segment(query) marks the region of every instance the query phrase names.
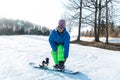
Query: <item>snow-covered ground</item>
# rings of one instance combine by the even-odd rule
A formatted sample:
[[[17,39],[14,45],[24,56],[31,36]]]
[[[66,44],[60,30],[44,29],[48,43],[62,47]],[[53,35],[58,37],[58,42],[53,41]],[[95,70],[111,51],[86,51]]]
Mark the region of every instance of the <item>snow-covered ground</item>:
[[[114,38],[110,37],[109,39],[108,37],[109,43],[120,43],[120,38]],[[87,41],[94,41],[95,40],[94,37],[81,37],[80,40]],[[106,42],[106,38],[105,37],[101,37],[103,38],[100,38],[100,41],[105,42]],[[74,40],[78,38],[76,36],[72,36],[71,40]]]
[[[66,63],[66,68],[74,70],[79,70],[80,73],[76,75],[64,74],[63,73],[47,71],[35,69],[30,66],[29,67],[29,62],[32,62],[41,63],[41,62],[44,58],[49,57],[50,59],[50,63],[51,67],[53,65],[53,61],[50,53],[51,49],[48,42],[48,37],[40,36],[34,36],[24,35],[22,36],[0,36],[0,76],[0,80],[120,80],[120,53],[119,51],[115,51],[107,50],[91,47],[84,46],[75,44],[71,44],[70,46],[70,50],[69,57]]]

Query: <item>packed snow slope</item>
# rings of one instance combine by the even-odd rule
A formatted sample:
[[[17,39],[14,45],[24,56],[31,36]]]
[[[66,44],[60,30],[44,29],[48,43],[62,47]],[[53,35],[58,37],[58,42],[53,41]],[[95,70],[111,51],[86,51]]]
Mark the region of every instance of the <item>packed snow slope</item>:
[[[38,36],[34,36],[24,35],[22,36],[0,36],[0,80],[120,80],[120,52],[118,51],[105,50],[103,49],[93,47],[89,47],[75,44],[71,44],[70,46],[69,57],[67,60],[66,64],[65,64],[67,69],[76,70],[77,70],[81,73],[75,75],[60,73],[61,72],[56,72],[40,70],[33,68],[30,65],[29,67],[29,62],[35,62],[39,64],[40,63],[47,57],[51,58],[50,59],[50,66],[54,65],[50,52],[51,52],[51,49],[48,42],[48,37]]]

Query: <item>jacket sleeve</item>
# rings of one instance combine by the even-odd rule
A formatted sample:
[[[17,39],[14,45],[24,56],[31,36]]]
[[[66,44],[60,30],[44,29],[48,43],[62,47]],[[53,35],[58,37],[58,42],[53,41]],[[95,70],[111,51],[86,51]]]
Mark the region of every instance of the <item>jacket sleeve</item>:
[[[66,34],[64,44],[64,57],[67,58],[68,58],[69,52],[70,39],[70,35],[68,34]]]
[[[54,41],[54,30],[53,30],[50,35],[49,38],[49,42],[52,49],[52,50],[56,51],[57,49],[56,45]]]

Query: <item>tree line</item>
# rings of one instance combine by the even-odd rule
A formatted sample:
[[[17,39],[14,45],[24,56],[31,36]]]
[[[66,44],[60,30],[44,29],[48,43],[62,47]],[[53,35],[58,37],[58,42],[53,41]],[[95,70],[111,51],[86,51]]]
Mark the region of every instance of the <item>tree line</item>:
[[[71,26],[77,26],[78,28],[78,33],[77,40],[80,41],[80,37],[81,35],[85,35],[94,36],[94,41],[99,42],[100,40],[98,39],[102,36],[106,37],[106,43],[108,43],[108,38],[111,36],[117,36],[119,34],[120,30],[120,26],[116,26],[115,24],[117,23],[114,21],[118,21],[119,15],[115,13],[119,13],[120,10],[114,5],[117,4],[119,5],[119,2],[120,4],[119,0],[67,0],[69,1],[63,4],[65,4],[66,12],[65,11],[66,15],[64,16],[69,23],[68,25]],[[90,26],[92,27],[91,31],[86,31],[86,34],[81,32],[82,25],[83,26]]]
[[[51,30],[46,27],[39,25],[34,24],[30,22],[21,20],[15,20],[3,18],[1,18],[0,21],[0,35],[21,35],[25,34],[34,35],[45,35],[45,36],[49,35]]]
[[[115,26],[114,23],[109,23],[108,32],[109,37],[113,37],[118,38],[120,34],[120,26]],[[82,31],[81,32],[81,36],[90,37],[94,37],[94,28],[90,29],[92,30]],[[100,29],[100,33],[99,36],[101,37],[105,37],[106,35],[105,36],[106,32],[106,28],[105,23],[103,20],[100,25],[101,25]]]

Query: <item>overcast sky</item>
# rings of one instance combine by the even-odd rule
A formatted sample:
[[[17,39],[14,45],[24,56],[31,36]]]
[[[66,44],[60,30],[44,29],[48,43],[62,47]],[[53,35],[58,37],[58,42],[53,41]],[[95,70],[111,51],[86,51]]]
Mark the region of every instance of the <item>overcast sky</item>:
[[[0,0],[0,18],[4,18],[3,17],[11,19],[17,19],[29,21],[36,24],[44,26],[47,26],[51,28],[55,28],[57,25],[58,21],[61,17],[63,13],[64,12],[63,7],[61,3],[62,0]]]
[[[62,4],[62,2],[68,1],[66,0],[0,0],[0,18],[4,18],[3,17],[11,19],[17,19],[29,21],[36,24],[44,26],[51,28],[55,28],[57,26],[58,22],[58,21],[62,16],[64,12],[64,8]],[[117,23],[119,23],[118,21]]]

